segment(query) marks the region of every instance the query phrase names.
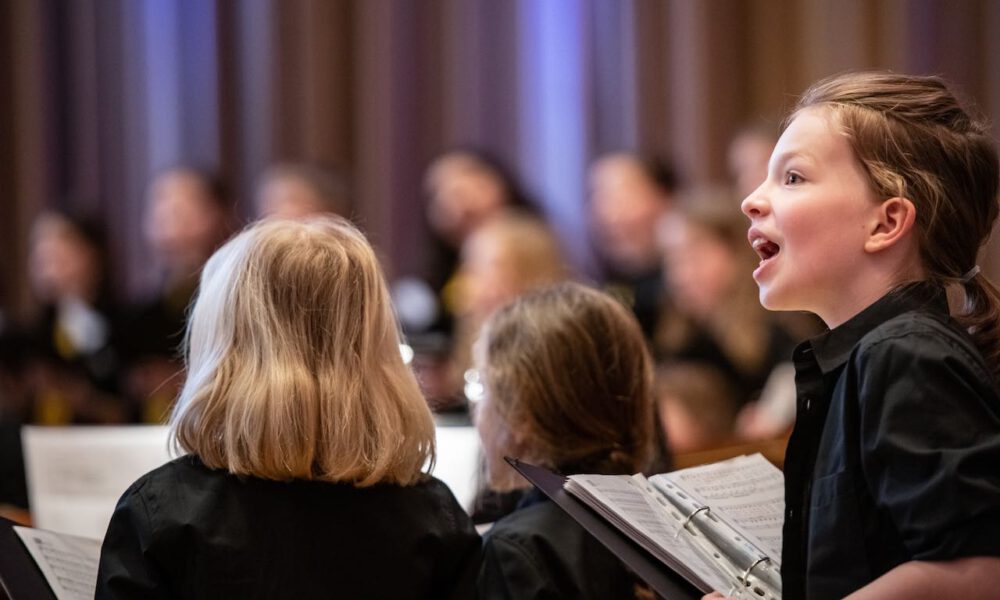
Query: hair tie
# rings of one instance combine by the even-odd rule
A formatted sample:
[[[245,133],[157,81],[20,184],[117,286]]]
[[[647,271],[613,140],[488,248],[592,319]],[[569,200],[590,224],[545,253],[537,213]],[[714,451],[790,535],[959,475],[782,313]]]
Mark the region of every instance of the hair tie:
[[[963,275],[961,278],[961,283],[966,284],[970,282],[974,277],[980,273],[980,266],[977,264]]]

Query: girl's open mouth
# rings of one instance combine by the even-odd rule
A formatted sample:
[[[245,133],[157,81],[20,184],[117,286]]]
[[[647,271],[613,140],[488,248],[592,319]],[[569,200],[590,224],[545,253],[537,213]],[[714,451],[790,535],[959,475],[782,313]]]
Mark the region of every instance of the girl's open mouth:
[[[780,246],[773,242],[762,237],[756,237],[752,240],[751,244],[753,248],[761,258],[761,262],[763,263],[777,255],[780,251]]]

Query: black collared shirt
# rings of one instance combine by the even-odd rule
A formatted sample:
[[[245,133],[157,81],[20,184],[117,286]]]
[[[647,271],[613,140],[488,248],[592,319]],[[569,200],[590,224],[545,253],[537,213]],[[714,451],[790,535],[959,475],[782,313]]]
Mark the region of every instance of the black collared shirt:
[[[484,555],[478,581],[479,600],[603,600],[635,597],[635,580],[621,561],[560,508],[535,488],[526,493],[515,511],[498,521],[484,537]]]
[[[431,477],[409,487],[381,484],[360,488],[348,484],[307,481],[279,482],[231,475],[227,471],[210,469],[190,454],[162,466],[139,479],[120,499],[102,545],[96,595],[97,600],[250,599],[473,599],[480,558],[480,540],[469,519],[444,483]]]
[[[797,422],[789,443],[785,464],[786,498],[782,567],[784,598],[840,599],[904,562],[915,560],[945,560],[967,556],[1000,555],[1000,395],[989,368],[969,337],[949,316],[945,291],[929,284],[913,284],[887,295],[844,324],[799,346],[794,353],[798,399]]]

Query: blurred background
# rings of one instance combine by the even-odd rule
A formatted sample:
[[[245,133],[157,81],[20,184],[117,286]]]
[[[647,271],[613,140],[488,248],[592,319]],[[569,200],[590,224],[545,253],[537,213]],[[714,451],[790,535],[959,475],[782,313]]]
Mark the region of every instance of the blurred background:
[[[384,263],[424,389],[436,410],[462,405],[478,393],[470,350],[479,323],[497,306],[537,285],[572,277],[603,287],[633,307],[658,363],[658,410],[665,456],[751,439],[780,438],[790,424],[788,348],[817,328],[807,317],[787,319],[761,313],[748,272],[756,257],[748,250],[738,201],[760,182],[783,115],[808,84],[843,70],[882,69],[943,76],[985,116],[1000,117],[1000,1],[976,0],[3,0],[0,8],[0,325],[0,468],[0,501],[25,506],[23,487],[5,492],[4,484],[19,478],[18,424],[162,422],[183,376],[176,356],[186,308],[203,261],[232,231],[261,216],[335,212],[351,218],[368,234]],[[995,279],[1000,273],[1000,255],[991,247],[980,264]],[[516,210],[483,226],[499,205]]]
[[[421,270],[427,235],[421,219],[423,169],[443,149],[469,144],[488,149],[516,171],[549,215],[575,264],[590,269],[593,261],[583,218],[587,164],[607,150],[640,150],[670,157],[688,184],[725,178],[727,142],[738,128],[758,123],[775,128],[794,96],[819,77],[846,69],[879,68],[945,75],[988,115],[1000,115],[1000,4],[987,0],[503,0],[6,0],[0,4],[0,183],[6,197],[0,205],[0,302],[7,315],[30,311],[27,260],[29,225],[43,207],[68,207],[99,216],[106,222],[115,293],[134,298],[156,285],[144,267],[152,258],[142,239],[143,197],[151,176],[165,167],[182,162],[217,170],[229,184],[240,218],[255,216],[248,196],[259,173],[276,161],[306,161],[336,168],[352,180],[351,211],[370,234],[395,275]]]

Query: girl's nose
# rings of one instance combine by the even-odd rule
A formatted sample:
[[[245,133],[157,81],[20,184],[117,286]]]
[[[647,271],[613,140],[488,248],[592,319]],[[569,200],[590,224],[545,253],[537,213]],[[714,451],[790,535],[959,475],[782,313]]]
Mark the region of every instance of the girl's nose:
[[[765,215],[769,209],[762,190],[765,184],[761,184],[757,189],[750,193],[741,203],[741,210],[747,217],[751,218],[759,217]]]

